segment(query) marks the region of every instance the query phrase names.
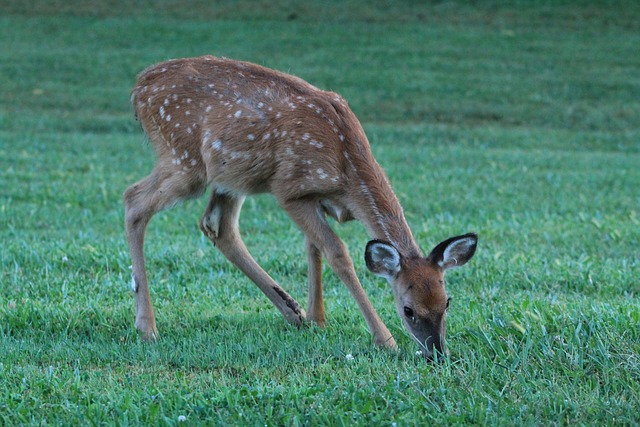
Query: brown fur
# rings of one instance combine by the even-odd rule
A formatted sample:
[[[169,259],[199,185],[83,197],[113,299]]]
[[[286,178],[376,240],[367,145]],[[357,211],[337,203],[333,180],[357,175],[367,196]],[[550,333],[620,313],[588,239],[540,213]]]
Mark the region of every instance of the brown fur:
[[[271,192],[305,234],[309,263],[309,318],[321,325],[325,323],[321,278],[321,257],[325,258],[354,296],[378,344],[395,347],[393,338],[367,298],[358,280],[346,248],[327,223],[325,214],[342,221],[354,218],[360,220],[372,236],[389,242],[396,247],[404,259],[423,259],[405,220],[401,207],[384,173],[372,155],[367,138],[359,122],[344,100],[337,94],[320,90],[298,78],[253,64],[207,56],[169,61],[149,67],[140,74],[131,95],[135,113],[157,154],[157,165],[148,177],[131,186],[124,194],[127,235],[131,251],[137,307],[136,326],[148,338],[156,338],[157,332],[144,264],[143,245],[146,225],[155,213],[186,198],[198,196],[212,186],[210,201],[201,221],[201,228],[225,256],[253,280],[291,323],[300,324],[307,314],[251,257],[242,242],[238,228],[238,218],[245,195]],[[441,272],[421,266],[414,271],[407,262],[408,271],[403,270],[401,283],[431,283],[428,277],[443,276]],[[418,300],[441,305],[445,291],[415,288],[412,292]]]

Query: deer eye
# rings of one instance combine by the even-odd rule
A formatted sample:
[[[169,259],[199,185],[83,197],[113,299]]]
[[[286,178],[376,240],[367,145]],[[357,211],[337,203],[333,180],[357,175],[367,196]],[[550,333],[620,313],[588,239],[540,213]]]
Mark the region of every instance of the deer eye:
[[[404,309],[404,313],[406,317],[410,320],[415,323],[415,318],[413,309],[407,306],[405,306]]]

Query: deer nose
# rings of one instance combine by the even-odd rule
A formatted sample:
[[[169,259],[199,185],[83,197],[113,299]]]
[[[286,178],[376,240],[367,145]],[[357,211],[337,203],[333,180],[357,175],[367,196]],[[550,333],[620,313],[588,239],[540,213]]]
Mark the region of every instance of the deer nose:
[[[438,361],[442,361],[449,356],[449,352],[447,349],[443,339],[438,336],[430,336],[426,341],[426,348],[423,352],[425,357],[429,362]]]

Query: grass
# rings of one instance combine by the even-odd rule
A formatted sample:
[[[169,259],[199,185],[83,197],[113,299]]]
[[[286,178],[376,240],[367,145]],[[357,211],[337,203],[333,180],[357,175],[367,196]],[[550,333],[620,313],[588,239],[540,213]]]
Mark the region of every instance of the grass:
[[[143,424],[185,424],[278,425],[386,425],[463,424],[498,425],[638,425],[640,400],[640,169],[640,61],[637,54],[640,9],[635,2],[449,2],[295,2],[279,0],[267,8],[243,1],[194,2],[187,8],[168,0],[153,9],[145,2],[46,2],[35,0],[0,4],[0,235],[0,423],[4,425]],[[447,327],[452,359],[437,365],[425,364],[399,324],[389,287],[365,271],[362,254],[367,237],[359,223],[336,227],[350,248],[365,290],[401,346],[397,354],[375,349],[356,305],[343,285],[325,268],[328,327],[295,329],[287,324],[253,284],[227,263],[200,234],[196,224],[206,200],[192,201],[156,216],[149,227],[146,248],[152,292],[162,340],[153,346],[140,341],[133,327],[134,303],[128,287],[130,263],[123,231],[121,193],[152,168],[153,156],[132,116],[128,93],[139,70],[160,60],[206,53],[248,60],[294,73],[321,87],[342,92],[363,122],[377,157],[390,176],[416,236],[426,250],[448,236],[474,230],[480,234],[479,252],[469,265],[448,275],[452,303]],[[301,235],[268,195],[248,199],[241,220],[245,241],[261,264],[300,301],[306,301],[306,266]]]

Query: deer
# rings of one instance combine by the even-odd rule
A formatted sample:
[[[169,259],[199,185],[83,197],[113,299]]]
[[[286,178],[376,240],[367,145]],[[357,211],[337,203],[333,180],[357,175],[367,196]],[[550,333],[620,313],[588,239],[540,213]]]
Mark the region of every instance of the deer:
[[[140,73],[131,92],[131,99],[136,117],[156,154],[156,164],[148,176],[128,187],[123,195],[126,233],[132,264],[132,286],[136,304],[135,326],[143,340],[155,341],[159,338],[148,282],[143,248],[146,228],[153,215],[184,200],[201,196],[210,189],[209,202],[198,224],[201,231],[227,259],[256,284],[290,324],[300,326],[310,321],[324,328],[326,323],[322,281],[322,258],[346,286],[361,312],[376,345],[384,348],[397,349],[396,341],[373,307],[358,278],[346,246],[330,226],[329,217],[339,223],[355,219],[362,223],[371,239],[365,247],[365,264],[370,272],[387,280],[393,292],[396,309],[404,326],[427,359],[446,355],[445,324],[449,303],[444,278],[446,270],[464,265],[476,252],[478,234],[469,233],[449,238],[438,244],[425,257],[414,239],[399,202],[385,173],[374,157],[362,126],[344,99],[336,93],[319,89],[300,78],[252,63],[210,56],[169,60],[150,66]],[[239,216],[246,196],[269,192],[303,233],[308,264],[308,298],[306,311],[255,261],[242,240],[239,228]]]

